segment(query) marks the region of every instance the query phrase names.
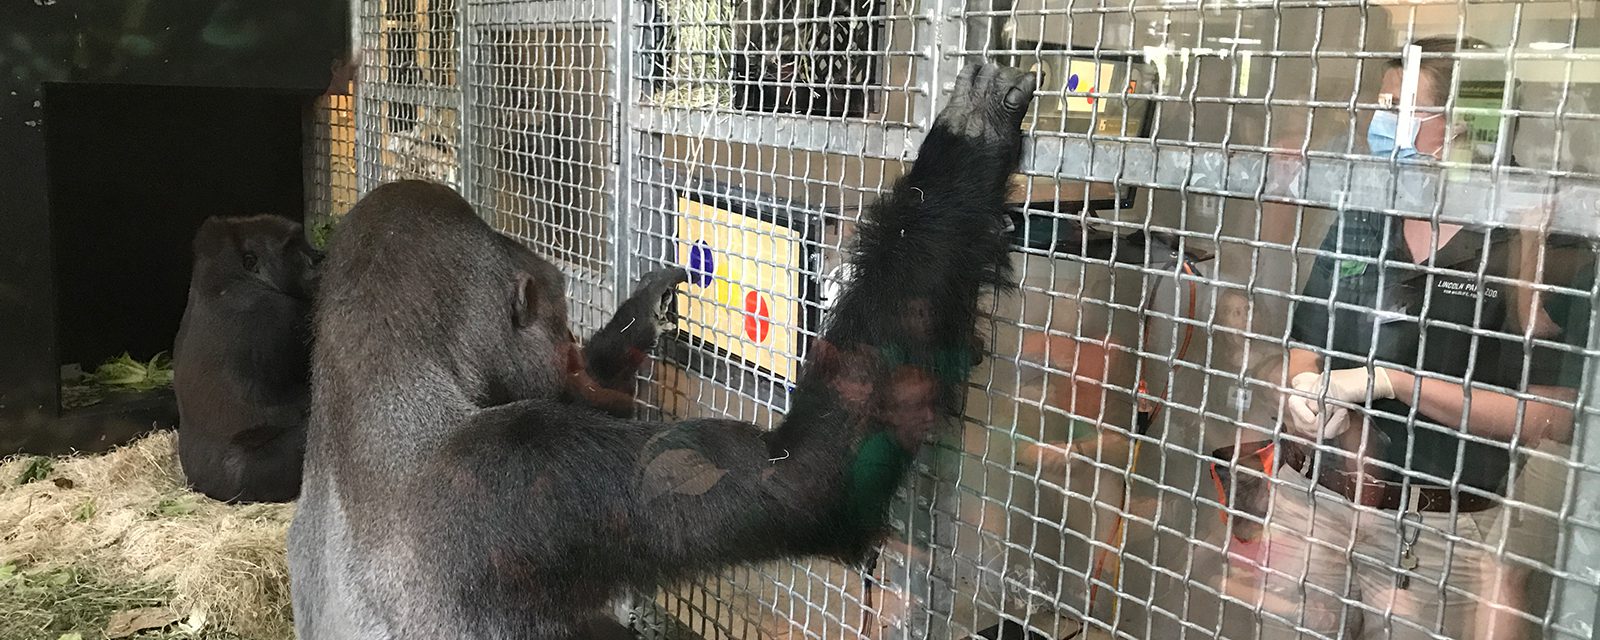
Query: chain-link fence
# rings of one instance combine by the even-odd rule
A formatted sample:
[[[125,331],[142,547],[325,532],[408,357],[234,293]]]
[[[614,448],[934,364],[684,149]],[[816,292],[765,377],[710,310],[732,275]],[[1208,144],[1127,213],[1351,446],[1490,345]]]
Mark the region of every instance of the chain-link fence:
[[[964,414],[923,453],[893,510],[894,537],[864,569],[815,560],[747,567],[623,603],[650,637],[1067,637],[1590,638],[1594,633],[1600,552],[1600,442],[1584,429],[1595,421],[1594,244],[1600,224],[1600,3],[1585,1],[1349,0],[669,0],[639,1],[357,0],[361,65],[351,114],[335,96],[314,138],[317,212],[338,213],[379,181],[414,175],[455,184],[492,223],[564,268],[579,333],[595,330],[641,272],[681,263],[696,275],[680,301],[679,336],[665,347],[640,398],[656,417],[726,416],[774,425],[805,347],[844,278],[842,251],[863,208],[905,172],[962,64],[988,58],[1035,70],[1042,80],[1010,206],[1021,291],[988,304],[988,361],[973,375]]]

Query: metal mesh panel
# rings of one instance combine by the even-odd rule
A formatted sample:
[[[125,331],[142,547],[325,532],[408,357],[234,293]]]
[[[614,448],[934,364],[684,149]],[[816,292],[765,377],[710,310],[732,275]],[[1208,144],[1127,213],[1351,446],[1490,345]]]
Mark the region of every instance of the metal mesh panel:
[[[305,163],[307,170],[307,220],[309,225],[325,224],[330,218],[345,214],[357,199],[353,97],[348,94],[331,94],[319,97],[312,109],[313,116],[308,127],[307,157]]]
[[[1585,348],[1591,278],[1515,267],[1493,250],[1499,231],[1479,242],[1449,224],[1467,223],[1467,230],[1530,225],[1591,234],[1585,181],[1563,181],[1588,161],[1559,149],[1562,136],[1593,135],[1592,117],[1533,106],[1593,89],[1575,85],[1544,65],[1567,66],[1532,46],[1579,45],[1578,14],[1568,5],[1340,6],[1340,3],[1248,3],[1189,10],[1023,1],[996,11],[967,11],[964,53],[1014,57],[1047,65],[1045,100],[1058,91],[1069,112],[1078,95],[1107,104],[1090,106],[1091,118],[1051,118],[1036,112],[1025,200],[1051,212],[1033,220],[1050,225],[1095,197],[1096,187],[1139,189],[1132,207],[1101,208],[1091,225],[1112,239],[1075,229],[1066,239],[1071,258],[1038,256],[1019,261],[1040,288],[1004,310],[992,373],[967,414],[990,433],[972,498],[983,503],[971,539],[980,570],[998,574],[1009,591],[994,608],[978,604],[970,628],[982,628],[995,612],[1033,620],[1041,609],[1084,620],[1093,636],[1176,637],[1221,629],[1228,637],[1251,637],[1266,618],[1265,638],[1277,627],[1297,627],[1319,637],[1454,637],[1473,629],[1483,632],[1483,603],[1534,608],[1534,619],[1548,614],[1526,582],[1526,557],[1534,554],[1508,530],[1527,532],[1536,518],[1508,507],[1471,515],[1425,514],[1421,540],[1408,548],[1395,509],[1360,509],[1311,491],[1298,471],[1279,468],[1270,483],[1240,451],[1274,437],[1325,452],[1314,459],[1324,476],[1363,471],[1404,487],[1430,484],[1481,495],[1497,480],[1512,484],[1512,502],[1562,503],[1561,489],[1550,485],[1519,497],[1516,485],[1536,480],[1520,472],[1552,459],[1531,439],[1507,445],[1526,419],[1569,399],[1548,385],[1528,395],[1534,347],[1494,296],[1516,296],[1530,281],[1571,289],[1585,310],[1546,336],[1571,338],[1558,350]],[[1425,381],[1394,392],[1406,402],[1351,399],[1369,416],[1347,435],[1317,442],[1279,428],[1297,372],[1335,367],[1304,365],[1291,358],[1297,348],[1337,367],[1398,369]],[[1445,140],[1439,169],[1401,168],[1367,149],[1367,123],[1390,91],[1403,104],[1408,85],[1420,116],[1467,129]],[[1484,48],[1418,55],[1421,81],[1385,84],[1386,62],[1422,36],[1480,37]],[[1050,377],[1106,378],[1112,385],[1088,414],[1065,406]],[[1075,443],[1051,442],[1052,409],[1090,420],[1099,428]],[[1134,86],[1125,55],[1155,68],[1159,87]],[[1076,74],[1050,60],[1068,45],[1088,59]],[[1574,263],[1591,262],[1586,240],[1558,254]],[[1462,403],[1463,382],[1471,389],[1464,429],[1460,417],[1438,403]],[[1498,457],[1519,461],[1499,474],[1472,472]],[[1408,243],[1416,265],[1381,263]],[[1085,346],[1109,342],[1111,354],[1084,360]],[[1007,546],[998,567],[982,569],[990,548]],[[1527,637],[1533,629],[1502,627],[1498,637]],[[1582,374],[1580,362],[1566,364],[1570,389]],[[1142,408],[1150,428],[1115,407]],[[1210,477],[1214,453],[1227,457],[1220,477]],[[1024,406],[1039,402],[1044,420],[1028,417]],[[1397,578],[1401,568],[1420,561],[1416,576]],[[1525,249],[1542,257],[1552,244],[1534,243]],[[1498,416],[1493,402],[1518,405]],[[1148,125],[1132,115],[1149,105]]]
[[[459,8],[456,0],[361,0],[360,40],[364,58],[359,77],[358,153],[363,154],[361,179],[363,191],[376,183],[406,178],[428,179],[459,185],[460,88],[459,83]]]
[[[930,69],[927,24],[918,24],[908,3],[852,0],[836,2],[666,2],[639,24],[644,56],[632,75],[637,91],[629,129],[644,151],[633,174],[637,200],[628,208],[643,270],[689,257],[691,237],[711,239],[707,249],[731,261],[709,286],[690,288],[682,328],[695,339],[737,350],[690,349],[658,366],[656,405],[666,417],[737,417],[771,428],[787,405],[787,382],[808,338],[815,335],[817,304],[827,294],[823,276],[841,263],[841,247],[862,206],[891,185],[926,113],[928,88],[918,73]],[[839,637],[855,634],[870,622],[871,597],[883,597],[864,574],[823,560],[742,568],[700,583],[666,590],[655,599],[661,613],[706,638]]]
[[[915,56],[898,32],[909,31],[908,4],[881,0],[830,0],[819,2],[788,0],[672,0],[654,4],[639,21],[641,65],[638,76],[649,89],[647,104],[663,110],[662,116],[684,116],[679,110],[734,114],[766,113],[799,117],[830,116],[879,122],[905,123],[903,101],[920,90],[910,84],[909,70]]]
[[[610,220],[616,184],[612,137],[614,78],[611,66],[615,51],[609,10],[597,4],[563,16],[539,12],[558,3],[482,3],[473,7],[471,55],[474,83],[467,92],[474,119],[468,133],[475,165],[470,182],[471,197],[497,228],[519,238],[562,267],[569,277],[570,304],[575,324],[586,329],[598,328],[615,305],[614,284],[609,278],[615,258]]]
[[[1594,242],[1599,233],[1600,17],[1591,2],[1058,0],[527,2],[361,3],[364,52],[357,113],[361,184],[414,174],[455,182],[493,223],[558,262],[573,280],[574,324],[592,330],[641,271],[681,263],[713,274],[682,295],[682,332],[651,371],[640,399],[656,417],[728,416],[771,427],[783,414],[793,370],[841,278],[842,255],[863,207],[904,173],[959,67],[972,59],[998,59],[1042,74],[1022,167],[1012,193],[1020,293],[988,302],[988,362],[973,375],[964,414],[922,454],[891,513],[896,535],[863,570],[815,560],[741,568],[642,598],[634,612],[649,637],[960,637],[997,628],[1054,638],[1305,637],[1590,637],[1594,634],[1600,439],[1585,438],[1592,408]],[[1394,122],[1395,152],[1374,153],[1369,124]],[[1306,435],[1325,422],[1347,428],[1324,439]],[[1444,35],[1421,51],[1403,45]]]
[[[573,323],[586,333],[597,328],[616,305],[611,194],[616,185],[612,137],[616,18],[613,7],[572,2],[459,2],[455,0],[384,0],[362,4],[363,63],[360,92],[364,189],[383,181],[411,177],[437,180],[456,186],[497,228],[520,239],[564,269],[568,276]]]

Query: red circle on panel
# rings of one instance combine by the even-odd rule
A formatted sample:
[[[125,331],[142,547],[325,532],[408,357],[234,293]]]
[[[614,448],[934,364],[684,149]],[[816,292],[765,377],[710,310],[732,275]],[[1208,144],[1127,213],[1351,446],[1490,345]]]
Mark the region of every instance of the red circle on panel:
[[[1086,100],[1088,104],[1093,105],[1096,101],[1096,97],[1092,95],[1086,96]],[[1088,93],[1093,93],[1097,92],[1097,87],[1091,87],[1088,91]]]
[[[770,330],[769,307],[764,296],[756,291],[748,291],[744,300],[745,318],[744,316],[744,325],[746,336],[754,342],[764,342]]]

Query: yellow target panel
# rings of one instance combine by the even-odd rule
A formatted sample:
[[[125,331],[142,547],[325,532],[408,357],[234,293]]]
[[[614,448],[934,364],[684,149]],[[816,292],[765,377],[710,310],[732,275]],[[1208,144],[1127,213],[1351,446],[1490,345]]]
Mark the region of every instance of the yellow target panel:
[[[691,273],[678,309],[678,330],[692,338],[689,342],[741,360],[784,380],[792,380],[800,363],[809,295],[804,226],[787,224],[793,220],[779,215],[753,216],[737,211],[729,200],[706,198],[717,204],[709,204],[688,196],[679,196],[676,221],[677,261]]]

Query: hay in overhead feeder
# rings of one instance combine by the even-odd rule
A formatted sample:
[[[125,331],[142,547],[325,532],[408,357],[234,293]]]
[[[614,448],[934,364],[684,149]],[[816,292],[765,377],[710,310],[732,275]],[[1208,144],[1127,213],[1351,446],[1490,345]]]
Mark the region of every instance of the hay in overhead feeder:
[[[117,595],[93,585],[127,585],[129,603],[139,607],[165,607],[179,613],[175,627],[203,620],[203,628],[183,637],[234,637],[271,639],[292,637],[285,539],[293,505],[227,505],[186,490],[177,457],[175,434],[160,431],[105,455],[58,458],[45,465],[40,458],[12,458],[0,463],[0,570],[24,574],[45,587],[77,588],[89,595],[54,602],[49,612],[4,609],[27,606],[25,598],[7,597],[5,581],[0,581],[0,620],[20,620],[46,613],[67,619],[81,613],[67,609],[81,605],[108,608]],[[101,629],[73,629],[85,637],[99,637]]]
[[[666,64],[668,85],[651,98],[654,105],[673,108],[730,108],[733,104],[732,68],[735,51],[733,20],[740,2],[736,0],[663,0],[660,5],[668,21],[667,41],[662,44],[669,59]]]

